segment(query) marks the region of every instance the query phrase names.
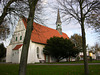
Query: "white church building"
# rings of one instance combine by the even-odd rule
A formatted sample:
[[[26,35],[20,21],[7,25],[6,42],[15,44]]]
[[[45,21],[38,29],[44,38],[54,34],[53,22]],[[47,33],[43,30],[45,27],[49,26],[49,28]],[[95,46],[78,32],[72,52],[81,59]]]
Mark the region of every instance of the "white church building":
[[[48,38],[49,40],[50,38],[55,36],[60,37],[66,38],[69,39],[67,35],[68,34],[63,33],[62,30],[60,17],[59,13],[59,9],[58,11],[56,25],[56,29],[54,29],[38,24],[34,22],[33,24],[34,28],[31,34],[30,44],[29,48],[28,57],[27,63],[34,63],[42,61],[49,62],[54,62],[55,60],[48,55],[43,54],[43,49],[45,46]],[[16,63],[20,63],[21,52],[22,50],[23,42],[25,34],[27,23],[25,18],[21,18],[18,23],[15,30],[10,43],[8,47],[7,46],[6,58],[6,62]]]

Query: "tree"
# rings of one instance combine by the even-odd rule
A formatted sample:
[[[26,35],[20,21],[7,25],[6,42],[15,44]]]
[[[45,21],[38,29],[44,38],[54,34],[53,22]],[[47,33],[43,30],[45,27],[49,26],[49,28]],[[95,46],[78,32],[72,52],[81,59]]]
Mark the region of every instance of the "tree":
[[[2,40],[6,39],[7,35],[9,35],[10,31],[10,28],[6,25],[0,25],[0,36],[1,34],[0,39]]]
[[[23,0],[0,0],[0,4],[4,6],[1,7],[3,7],[3,11],[0,12],[2,12],[0,16],[0,27],[2,23],[2,25],[6,25],[5,24],[6,21],[8,25],[9,23],[8,19],[10,19],[11,22],[12,20],[11,15],[13,15],[15,17],[16,14],[16,17],[22,15],[22,14],[23,13],[19,14],[20,10],[21,12],[25,12],[23,11],[25,10],[21,11],[21,7],[22,9],[26,7],[27,5],[21,3],[24,1],[26,4],[28,2],[25,2],[26,0],[25,1]],[[24,67],[26,70],[25,66],[26,68],[26,65],[22,66],[24,65],[21,66]],[[15,6],[16,4],[20,6]],[[19,5],[20,2],[21,5]],[[25,5],[24,6],[24,7],[21,6]],[[24,75],[26,74],[21,74],[23,75]],[[32,18],[31,20],[33,21]],[[30,28],[29,30],[31,30]],[[25,62],[24,60],[23,62]],[[24,72],[26,72],[25,70]],[[22,73],[18,73],[20,74]],[[28,26],[27,27],[28,29]],[[26,60],[26,62],[27,62],[27,61]]]
[[[36,5],[38,1],[39,0],[8,0],[7,2],[4,0],[0,0],[0,3],[2,3],[2,1],[6,3],[4,3],[5,5],[3,9],[2,15],[0,17],[0,25],[4,22],[4,18],[5,19],[7,15],[11,14],[11,13],[15,15],[15,14],[19,16],[25,15],[24,11],[25,13],[28,8],[29,10],[28,11],[29,13],[27,21],[27,26],[24,40],[23,45],[21,57],[19,69],[19,75],[26,75],[26,68],[27,62],[28,50],[30,41],[31,33],[33,29],[33,23],[35,11]],[[24,10],[20,10],[23,8],[26,8]],[[37,8],[39,7],[38,5]],[[24,3],[26,4],[23,4]],[[15,6],[16,5],[18,6]],[[25,7],[22,7],[23,6]]]
[[[77,34],[73,34],[75,35],[72,35],[70,39],[75,45],[75,47],[77,47],[81,52],[82,50],[82,36]]]
[[[0,6],[1,4],[0,8],[1,6],[0,11],[0,15],[1,13],[0,18],[0,28],[1,26],[0,31],[0,38],[1,40],[5,40],[10,33],[11,29],[10,31],[11,26],[14,26],[12,27],[14,30],[14,27],[16,24],[15,25],[16,21],[17,19],[18,21],[18,17],[22,16],[20,15],[25,15],[26,13],[25,12],[29,10],[25,8],[29,8],[28,7],[26,3],[28,3],[24,1],[26,0],[0,0]]]
[[[100,46],[97,42],[95,45],[90,47],[89,52],[90,53],[92,53],[96,55],[96,58],[97,60],[100,59],[99,54],[100,50]]]
[[[95,29],[96,32],[100,33],[100,3],[98,3],[98,5],[97,10],[94,10],[96,11],[91,14],[90,15],[86,20],[87,20],[88,26],[94,29]]]
[[[9,34],[13,35],[12,34],[14,30],[15,26],[20,18],[23,16],[27,18],[28,18],[30,7],[29,9],[29,5],[28,0],[0,0],[0,8],[1,6],[0,11],[0,15],[1,13],[0,18],[0,27],[3,27],[1,28],[0,29],[0,38],[1,36],[0,40],[2,37],[2,40],[5,40],[6,38]],[[43,22],[42,21],[40,17],[40,13],[41,15],[43,10],[41,9],[43,8],[42,1],[40,0],[39,1],[36,8],[35,14],[34,18],[35,16],[35,21]],[[6,32],[7,33],[9,33],[7,36]],[[10,30],[10,33],[9,32]]]
[[[95,52],[95,53],[99,51],[100,51],[100,47],[98,43],[95,44],[95,45],[90,48],[91,52]]]
[[[63,59],[65,58],[72,57],[70,56],[75,57],[78,53],[78,49],[77,51],[74,45],[71,41],[66,38],[65,39],[62,37],[52,37],[54,38],[49,38],[51,39],[47,40],[47,43],[43,51],[45,55],[46,54],[47,54],[51,56],[57,60],[57,62],[58,62]]]
[[[0,26],[4,20],[5,17],[8,13],[10,5],[14,2],[18,0],[9,0],[8,2],[3,9],[3,12],[1,16],[0,17]],[[2,0],[0,0],[0,3],[5,2]]]
[[[90,27],[94,29],[95,29],[96,32],[100,32],[100,15],[98,14],[91,14],[89,18],[87,18],[87,22],[89,26]]]
[[[97,9],[98,5],[100,2],[99,0],[57,0],[57,1],[59,4],[59,8],[62,12],[63,13],[63,17],[67,19],[66,20],[69,20],[70,21],[74,19],[75,20],[79,23],[81,27],[82,37],[82,47],[84,55],[84,64],[85,74],[88,75],[89,73],[88,63],[87,59],[86,48],[86,41],[85,34],[85,30],[84,26],[86,22],[86,18],[94,11]],[[66,17],[67,14],[67,18]]]
[[[1,59],[6,56],[6,49],[3,44],[0,44],[0,59]]]
[[[7,25],[6,24],[4,25],[5,20],[6,21],[5,17],[6,17],[8,13],[10,8],[9,8],[12,3],[17,1],[15,0],[9,0],[8,3],[3,3],[6,5],[1,4],[6,1],[3,0],[0,0],[0,4],[4,6],[3,10],[1,11],[0,9],[0,12],[2,12],[2,14],[0,13],[1,14],[0,17],[0,36],[1,34],[0,38],[1,40],[6,38],[8,36],[6,34],[8,33],[9,35],[9,29]]]
[[[29,15],[27,21],[27,26],[24,40],[23,44],[21,57],[19,69],[19,75],[26,75],[26,68],[27,64],[28,50],[30,42],[31,33],[33,29],[33,23],[35,11],[36,5],[38,1],[39,0],[28,0],[30,11],[29,10]]]

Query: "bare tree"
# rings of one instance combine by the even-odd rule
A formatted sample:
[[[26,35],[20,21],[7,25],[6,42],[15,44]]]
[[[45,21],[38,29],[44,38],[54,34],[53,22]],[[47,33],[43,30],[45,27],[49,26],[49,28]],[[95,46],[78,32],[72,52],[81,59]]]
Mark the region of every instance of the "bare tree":
[[[10,30],[9,26],[5,25],[0,25],[0,40],[3,40],[7,38],[7,34],[8,36],[10,32]]]
[[[97,8],[98,4],[100,3],[99,0],[57,0],[57,1],[59,5],[59,11],[60,9],[63,15],[63,18],[65,18],[65,20],[70,20],[68,21],[75,20],[79,23],[81,27],[82,37],[82,47],[84,55],[84,64],[85,74],[88,75],[89,73],[88,63],[87,58],[86,49],[86,45],[85,30],[84,26],[86,23],[86,18],[89,17],[90,14],[94,12]]]
[[[1,36],[0,37],[2,37],[2,39],[6,39],[6,33],[5,35],[6,31],[7,33],[9,33],[8,30],[9,28],[9,31],[10,31],[12,30],[10,29],[12,25],[13,27],[12,28],[14,28],[15,27],[17,22],[19,19],[20,18],[23,16],[25,16],[27,18],[29,14],[29,9],[30,11],[28,0],[1,0],[0,3],[1,7],[0,5],[1,9],[0,7],[0,15],[1,13],[0,18],[0,27],[2,27],[0,30]],[[35,21],[41,22],[42,24],[43,19],[40,18],[41,15],[39,15],[43,13],[42,7],[43,8],[42,2],[43,1],[39,0],[38,5],[37,4],[35,14],[34,18],[35,16]],[[5,29],[5,33],[4,32]],[[10,34],[12,33],[10,32],[10,33]],[[3,36],[2,34],[3,32]],[[12,32],[13,34],[13,31]]]
[[[0,3],[4,2],[3,3],[4,7],[2,13],[2,15],[0,17],[0,25],[4,22],[6,21],[3,21],[7,18],[8,20],[9,17],[10,21],[12,20],[11,16],[13,13],[13,17],[18,16],[22,16],[23,15],[29,18],[27,19],[26,23],[27,21],[27,26],[24,40],[23,45],[21,57],[19,69],[19,75],[26,75],[26,70],[27,62],[28,50],[30,42],[31,33],[33,29],[33,23],[34,19],[38,19],[34,17],[35,13],[35,9],[39,7],[39,6],[38,4],[36,8],[36,5],[39,0],[6,0],[8,1],[4,0],[0,0]],[[38,11],[37,12],[41,10],[37,9]],[[27,15],[28,13],[30,15]],[[26,12],[27,14],[25,14]],[[8,18],[7,17],[8,14]],[[25,18],[24,16],[23,18]]]
[[[88,16],[87,19],[86,19],[89,26],[90,27],[94,29],[95,29],[95,31],[100,33],[100,1],[95,5],[97,6],[93,7],[93,11],[94,10],[91,14],[90,12],[89,18]]]
[[[9,34],[10,30],[9,25],[8,27],[7,23],[4,23],[8,20],[4,18],[7,16],[9,9],[10,5],[17,0],[4,1],[6,0],[0,0],[0,3],[3,9],[0,9],[0,15],[1,13],[0,18],[0,39],[2,40],[6,39],[7,35],[5,34]],[[0,8],[1,8],[1,7],[0,6]]]
[[[26,12],[28,14],[29,9],[26,1],[22,0],[1,0],[0,3],[0,8],[1,6],[0,12],[1,16],[0,14],[0,31],[1,35],[0,33],[1,37],[0,35],[1,39],[0,37],[1,40],[5,40],[7,38],[7,33],[9,33],[8,36],[10,33],[11,30],[10,29],[12,25],[14,29],[17,19],[18,21],[18,17],[20,17],[22,15],[26,15]]]
[[[88,26],[92,28],[93,30],[94,28],[96,32],[99,33],[100,36],[100,11],[99,9],[98,13],[94,13],[90,15],[87,19]],[[99,5],[99,7],[100,7],[100,6]]]
[[[2,24],[3,21],[3,22],[6,15],[8,14],[9,9],[10,5],[17,0],[9,0],[9,1],[7,1],[7,2],[5,0],[0,0],[0,5],[2,3],[4,4],[3,12],[2,15],[0,16],[0,25]],[[6,2],[6,3],[5,2]],[[7,3],[8,2],[8,3]],[[5,4],[4,3],[5,3]]]
[[[81,52],[82,50],[82,36],[77,34],[73,34],[75,35],[72,35],[70,39]]]
[[[96,52],[100,51],[100,47],[99,43],[97,43],[89,49],[91,49],[91,51],[96,53]]]

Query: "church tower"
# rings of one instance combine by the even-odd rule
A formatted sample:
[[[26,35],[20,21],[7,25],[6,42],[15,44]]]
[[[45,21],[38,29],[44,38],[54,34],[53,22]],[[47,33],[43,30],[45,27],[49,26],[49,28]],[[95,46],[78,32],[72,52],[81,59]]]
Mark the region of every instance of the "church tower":
[[[58,30],[58,31],[62,36],[62,26],[61,25],[62,23],[60,19],[59,8],[58,10],[57,18],[56,25],[56,30]]]

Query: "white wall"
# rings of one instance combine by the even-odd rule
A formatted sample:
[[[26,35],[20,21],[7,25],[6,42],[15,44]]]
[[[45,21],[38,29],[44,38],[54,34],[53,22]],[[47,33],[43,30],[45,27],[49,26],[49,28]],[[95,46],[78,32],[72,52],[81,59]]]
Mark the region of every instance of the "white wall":
[[[93,53],[92,59],[96,59],[96,55],[94,54]]]
[[[96,54],[96,56],[100,56],[100,51],[97,51]]]
[[[7,47],[7,52],[6,56],[7,54],[6,61],[7,62],[19,63],[20,62],[21,52],[22,50],[22,46],[20,49],[16,51],[16,49],[14,52],[14,49],[12,54],[12,49],[17,45],[18,45],[22,44],[24,39],[25,33],[26,30],[24,25],[21,19],[20,19],[17,26],[16,27],[16,28],[12,37],[10,45]],[[44,58],[43,49],[45,45],[34,43],[31,41],[30,43],[28,57],[28,63],[32,63],[39,62],[39,60],[44,60]],[[39,47],[39,57],[41,58],[37,58],[37,47]],[[22,36],[22,40],[20,40],[20,36]],[[16,38],[17,36],[17,40],[16,42]],[[14,55],[14,56],[11,55],[15,54]]]
[[[16,59],[17,57],[16,58],[16,53],[18,54],[20,52],[17,52],[19,50],[13,50],[12,51],[13,47],[14,49],[17,44],[12,44],[14,45],[10,45],[7,47],[6,58],[6,62],[10,62],[17,63],[19,62],[14,62],[18,60],[18,61],[20,60]],[[14,53],[14,57],[13,55]]]
[[[40,62],[39,60],[46,60],[44,58],[43,49],[45,45],[34,43],[30,41],[30,44],[28,54],[28,58],[27,63],[31,63]],[[17,50],[15,50],[14,52],[14,49],[13,52],[14,54],[15,52],[16,51],[16,52],[17,53],[17,51],[18,51],[20,52],[18,52],[20,54],[13,56],[12,57],[12,63],[20,63],[21,54],[22,50],[22,46],[19,50],[15,51]],[[40,58],[38,60],[37,55],[37,47],[39,47],[39,54]],[[15,59],[16,59],[16,60],[15,61]]]
[[[7,47],[6,54],[6,62],[11,62],[12,54],[12,45],[11,45]]]
[[[16,26],[14,33],[12,36],[11,43],[12,44],[22,43],[23,42],[26,30],[24,25],[21,19],[20,19],[17,25]],[[20,40],[20,36],[22,36],[22,40]],[[17,36],[17,40],[16,42],[16,38]]]
[[[28,56],[28,63],[32,63],[39,62],[39,60],[44,60],[44,58],[43,49],[45,45],[35,43],[31,42],[30,43]],[[37,58],[37,47],[39,47],[39,57],[41,58]]]
[[[12,50],[16,45],[19,45],[23,43],[24,37],[25,36],[25,32],[26,30],[25,30],[25,27],[21,19],[19,21],[15,29],[14,34],[12,35],[12,38],[11,41],[8,47],[7,47],[7,52],[6,52],[6,62],[15,62],[16,61],[16,64],[18,61],[16,61],[17,60],[17,57],[19,58],[18,56],[15,57],[16,56],[12,57]],[[20,40],[20,36],[22,36],[22,40]],[[17,37],[17,41],[16,41],[16,37]],[[14,52],[15,52],[15,51]],[[15,59],[16,59],[16,60]]]

